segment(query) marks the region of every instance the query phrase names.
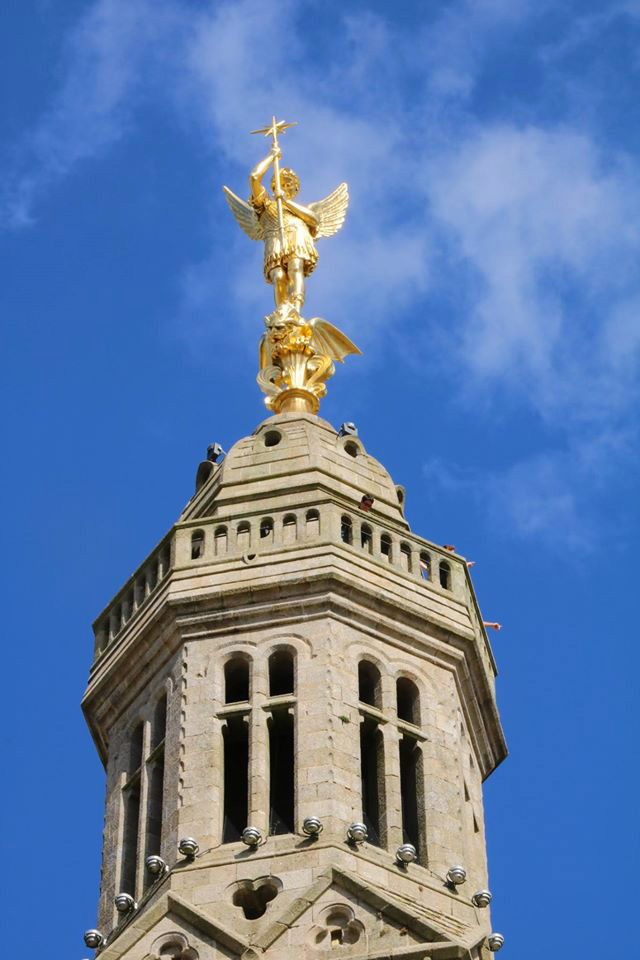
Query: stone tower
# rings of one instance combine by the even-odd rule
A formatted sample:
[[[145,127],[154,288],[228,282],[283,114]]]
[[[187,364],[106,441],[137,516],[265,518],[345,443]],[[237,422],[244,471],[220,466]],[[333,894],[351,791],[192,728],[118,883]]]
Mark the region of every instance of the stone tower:
[[[340,431],[310,412],[273,415],[220,459],[215,453],[197,469],[196,491],[177,522],[95,621],[95,657],[82,706],[107,772],[103,865],[97,930],[85,936],[103,960],[183,960],[323,958],[485,958],[502,945],[489,920],[482,783],[507,753],[495,701],[495,666],[465,559],[412,533],[405,518],[403,493],[350,425]]]

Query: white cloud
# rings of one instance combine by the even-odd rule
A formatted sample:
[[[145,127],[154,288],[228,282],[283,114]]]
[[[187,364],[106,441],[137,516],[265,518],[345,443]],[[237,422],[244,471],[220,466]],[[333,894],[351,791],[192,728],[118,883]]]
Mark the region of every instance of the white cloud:
[[[314,5],[284,0],[265,5],[254,0],[203,5],[177,0],[97,0],[70,36],[63,62],[64,78],[46,114],[21,146],[22,165],[9,180],[4,216],[11,224],[28,223],[40,193],[82,161],[101,154],[134,124],[139,103],[153,100],[172,110],[228,169],[227,183],[242,194],[247,188],[247,169],[267,143],[246,135],[274,112],[302,123],[285,136],[286,159],[302,174],[302,200],[319,199],[344,178],[351,183],[352,201],[346,225],[336,239],[319,243],[321,262],[309,285],[308,312],[328,316],[369,351],[408,306],[420,314],[431,357],[438,348],[467,403],[498,396],[533,406],[560,443],[475,484],[491,482],[492,502],[502,497],[514,529],[540,537],[559,527],[569,531],[577,515],[575,487],[595,483],[581,463],[628,420],[638,381],[640,285],[636,267],[639,252],[640,174],[637,163],[600,144],[588,128],[517,124],[511,117],[481,121],[471,113],[471,97],[486,59],[543,8],[532,0],[464,0],[444,5],[414,34],[371,14],[334,16],[331,50],[325,41],[319,54],[305,19]],[[270,291],[257,280],[259,253],[233,222],[221,196],[212,213],[212,254],[186,272],[181,323],[187,340],[197,342],[223,302],[233,302],[251,324],[269,309]],[[457,302],[443,328],[430,312],[430,295]],[[224,250],[219,242],[221,218],[226,218]]]

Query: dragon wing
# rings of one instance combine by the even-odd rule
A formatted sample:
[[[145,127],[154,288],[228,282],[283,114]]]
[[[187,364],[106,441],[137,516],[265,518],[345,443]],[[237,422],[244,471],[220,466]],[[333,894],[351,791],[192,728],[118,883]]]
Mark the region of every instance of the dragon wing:
[[[325,199],[308,205],[318,219],[318,225],[315,236],[332,236],[338,231],[344,222],[349,201],[348,186],[344,181],[329,195]]]
[[[331,323],[320,318],[314,318],[308,322],[313,331],[311,344],[314,350],[318,353],[339,361],[344,362],[345,357],[351,354],[361,355],[361,351],[350,339]]]
[[[264,241],[264,235],[260,221],[253,207],[232,192],[227,186],[223,187],[226,199],[237,222],[248,236],[252,239],[258,241]]]

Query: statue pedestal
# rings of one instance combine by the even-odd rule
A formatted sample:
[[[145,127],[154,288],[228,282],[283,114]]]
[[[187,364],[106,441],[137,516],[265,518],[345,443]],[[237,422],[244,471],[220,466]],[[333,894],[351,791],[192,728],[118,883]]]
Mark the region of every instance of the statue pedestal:
[[[273,409],[276,414],[283,413],[301,412],[317,414],[319,407],[319,399],[309,391],[301,388],[291,388],[283,391],[273,398]]]

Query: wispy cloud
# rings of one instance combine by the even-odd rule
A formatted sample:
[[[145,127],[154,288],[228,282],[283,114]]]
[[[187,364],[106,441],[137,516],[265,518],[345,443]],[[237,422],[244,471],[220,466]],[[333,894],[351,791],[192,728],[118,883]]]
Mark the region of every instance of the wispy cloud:
[[[421,314],[423,336],[448,368],[464,403],[497,396],[532,408],[554,438],[549,448],[537,449],[499,475],[473,476],[473,484],[507,504],[512,529],[536,537],[579,528],[577,492],[595,488],[594,472],[582,464],[617,460],[621,450],[603,438],[629,435],[640,362],[640,286],[636,266],[640,252],[640,171],[638,163],[572,117],[523,121],[507,95],[497,97],[494,111],[474,112],[473,97],[488,61],[532,20],[555,6],[526,0],[461,0],[435,7],[430,17],[411,30],[374,14],[333,13],[330,42],[308,29],[316,5],[284,0],[265,5],[254,0],[203,5],[176,0],[97,0],[68,39],[61,66],[62,80],[46,114],[18,148],[19,163],[5,179],[4,221],[12,226],[30,224],[42,193],[83,161],[100,155],[136,123],[139,106],[153,100],[174,113],[228,167],[230,185],[243,192],[248,165],[264,144],[247,142],[246,130],[265,121],[273,112],[304,122],[286,140],[287,159],[302,172],[304,200],[320,198],[344,178],[355,186],[348,221],[339,239],[320,246],[322,265],[310,285],[310,311],[329,316],[370,350],[408,309]],[[221,251],[212,231],[212,254],[185,272],[182,320],[189,338],[199,338],[199,318],[211,315],[222,296],[253,317],[267,309],[268,293],[257,284],[247,239],[229,222],[237,256]],[[560,35],[553,49],[540,42],[539,57],[554,57],[555,69],[566,52]],[[637,3],[616,4],[616,14],[636,17]],[[441,304],[449,302],[451,316],[443,328]],[[221,200],[214,216],[228,216]],[[215,267],[226,256],[224,272]]]

